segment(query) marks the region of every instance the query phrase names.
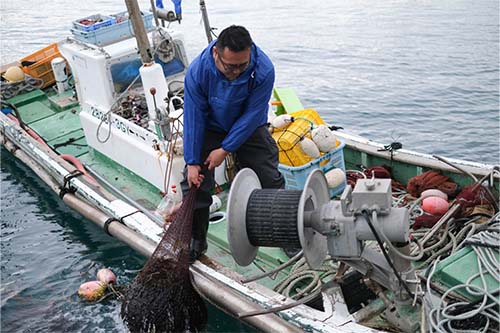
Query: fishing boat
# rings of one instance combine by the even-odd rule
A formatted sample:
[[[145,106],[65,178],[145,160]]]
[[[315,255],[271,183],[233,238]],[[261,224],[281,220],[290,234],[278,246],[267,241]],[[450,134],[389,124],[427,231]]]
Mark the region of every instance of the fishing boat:
[[[313,109],[304,106],[291,88],[276,87],[270,105],[270,121],[277,115],[292,115],[301,134],[285,128],[270,128],[280,147],[280,169],[286,178],[286,189],[273,192],[271,198],[267,197],[254,173],[248,169],[236,171],[229,160],[217,168],[210,219],[208,253],[191,265],[194,287],[205,299],[231,315],[264,332],[299,332],[450,331],[473,328],[484,332],[498,330],[498,219],[499,167],[403,150],[400,143],[380,144],[324,123]],[[183,79],[188,63],[182,34],[158,24],[163,20],[181,20],[180,14],[166,11],[138,12],[137,7],[111,15],[96,15],[75,21],[68,37],[12,64],[2,66],[2,112],[0,116],[0,139],[3,147],[30,168],[71,208],[115,238],[146,256],[151,255],[168,225],[155,211],[165,195],[180,195],[173,189],[180,188],[184,164],[182,149]],[[426,185],[423,181],[425,174],[440,179],[433,191],[444,183],[454,186],[445,210],[435,215],[423,213],[424,197],[410,193],[409,184]],[[335,139],[335,146],[315,157],[305,154],[298,143],[322,124]],[[484,200],[467,207],[473,212],[463,213],[466,204],[460,190],[479,191]],[[210,28],[204,2],[200,1],[207,33],[210,39]],[[433,221],[415,228],[417,217],[430,216]],[[6,80],[17,72],[11,67],[24,68],[19,80]],[[289,148],[280,146],[280,140],[288,138]],[[152,45],[153,54],[148,54],[144,45]],[[143,57],[149,57],[149,65],[144,66]]]

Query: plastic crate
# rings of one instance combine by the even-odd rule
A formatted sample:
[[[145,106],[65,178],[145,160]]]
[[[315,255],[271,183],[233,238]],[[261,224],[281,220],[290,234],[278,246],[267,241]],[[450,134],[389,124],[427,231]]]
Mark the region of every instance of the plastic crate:
[[[322,156],[302,166],[297,167],[293,167],[281,164],[279,164],[279,169],[285,179],[285,188],[289,189],[302,190],[308,177],[309,173],[315,169],[320,169],[325,173],[335,168],[340,168],[345,174],[345,166],[343,150],[345,143],[339,139],[340,143],[336,149],[334,149]],[[342,184],[334,188],[329,188],[330,197],[340,194],[344,189],[346,185],[345,180]]]
[[[299,144],[288,150],[283,150],[278,142],[279,156],[279,161],[281,164],[293,167],[296,166],[302,166],[312,161],[314,159],[303,152]]]
[[[132,24],[126,12],[116,14],[112,15],[115,22],[113,25],[102,27],[99,29],[91,31],[83,31],[76,29],[70,29],[75,39],[87,43],[99,46],[104,46],[124,39],[131,38],[134,34]],[[146,30],[150,30],[153,26],[153,16],[152,12],[142,13],[144,25]]]
[[[309,121],[300,119],[295,121],[283,130],[277,131],[271,134],[274,140],[275,140],[279,150],[279,159],[280,163],[290,166],[300,166],[312,161],[311,157],[303,153],[300,147],[299,141],[311,131],[312,125]]]
[[[291,113],[289,114],[295,118],[304,118],[315,123],[317,125],[321,125],[326,123],[323,120],[319,115],[314,109],[302,109],[304,110],[300,110]]]
[[[33,63],[29,65],[22,66],[24,72],[29,75],[36,78],[42,79],[44,83],[43,84],[42,89],[54,83],[55,80],[51,65],[51,60],[57,57],[62,57],[58,49],[57,43],[54,43],[20,60],[21,64],[26,63]]]
[[[310,133],[314,125],[320,125],[325,124],[324,122],[316,111],[312,109],[305,109],[289,114],[296,119],[290,125],[283,129],[274,130],[272,136],[276,142],[279,150],[279,159],[280,163],[290,166],[301,166],[313,160],[314,159],[307,155],[300,149],[299,142],[303,137],[311,138]]]
[[[107,26],[111,26],[116,22],[116,18],[111,16],[107,16],[99,14],[95,14],[75,21],[73,21],[73,26],[75,30],[86,32],[97,30]]]

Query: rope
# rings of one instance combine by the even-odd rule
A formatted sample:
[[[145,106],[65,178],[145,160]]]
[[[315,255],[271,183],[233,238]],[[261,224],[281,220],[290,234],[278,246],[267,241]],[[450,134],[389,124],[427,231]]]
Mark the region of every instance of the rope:
[[[75,170],[68,174],[69,175],[64,176],[64,180],[63,184],[60,188],[59,196],[62,200],[65,194],[70,193],[74,194],[77,190],[78,189],[70,184],[71,179],[75,178],[84,174],[79,170]]]
[[[246,283],[252,282],[268,276],[272,276],[273,275],[294,263],[303,257],[303,249],[296,254],[296,255],[291,258],[286,262],[275,268],[271,270],[255,276],[248,278],[242,280],[241,282],[245,284]],[[255,260],[253,264],[256,264]]]
[[[29,128],[24,122],[21,117],[21,115],[19,111],[15,105],[11,103],[4,100],[0,100],[0,103],[1,105],[6,107],[12,109],[15,115],[15,118],[17,118],[20,127],[27,132],[29,132]]]
[[[181,114],[176,118],[169,118],[172,125],[172,129],[171,136],[169,143],[167,155],[167,159],[171,163],[167,163],[167,168],[165,169],[164,180],[164,191],[167,195],[170,184],[171,176],[173,168],[173,164],[172,162],[174,157],[175,151],[175,146],[179,138],[182,138],[182,134],[181,127],[183,124],[180,118],[183,115]],[[181,98],[177,95],[175,95],[171,98],[176,97]]]
[[[0,91],[3,99],[9,99],[18,95],[19,93],[32,91],[36,89],[40,89],[43,86],[44,82],[41,78],[35,78],[29,75],[25,74],[25,78],[23,81],[11,83],[2,83]]]
[[[121,221],[115,218],[111,217],[112,218],[108,218],[104,223],[103,228],[106,233],[111,236],[112,236],[109,231],[109,225],[113,222],[121,222]]]
[[[328,265],[326,260],[318,270],[310,269],[304,257],[297,261],[292,268],[288,277],[282,280],[274,286],[273,290],[290,298],[298,300],[305,296],[317,293],[321,288],[323,280],[337,272],[337,267],[334,265]],[[312,280],[310,282],[304,285],[304,281],[308,279]],[[301,288],[298,287],[300,284]]]
[[[478,318],[473,323],[471,327],[477,332],[488,332],[493,322],[496,324],[492,327],[497,327],[500,321],[498,315],[498,308],[500,301],[498,295],[500,291],[498,287],[492,291],[488,290],[488,286],[486,282],[486,276],[489,275],[490,280],[493,279],[495,287],[500,285],[500,280],[498,273],[500,270],[500,262],[498,259],[498,245],[500,242],[500,222],[495,221],[485,229],[467,238],[461,245],[466,245],[471,246],[477,257],[478,272],[470,276],[465,283],[454,286],[446,291],[439,299],[438,303],[432,306],[429,316],[430,332],[442,332],[457,331],[457,326],[462,322],[466,322],[470,323],[473,317]],[[470,295],[479,299],[472,302],[468,301],[446,302],[449,294],[461,289]],[[428,291],[430,291],[430,281],[437,265],[437,259],[432,270],[428,277]],[[478,326],[482,324],[482,328]]]
[[[260,310],[243,313],[238,313],[238,318],[241,319],[252,316],[260,315],[279,312],[279,311],[283,311],[294,307],[308,302],[311,301],[317,297],[321,294],[321,289],[318,289],[318,290],[301,299],[297,301],[279,306],[269,308],[264,310]]]
[[[382,229],[378,223],[378,218],[377,213],[378,212],[374,211],[372,213],[372,217],[373,225],[379,234],[380,235],[381,235],[388,247],[392,250],[394,254],[401,258],[412,261],[416,261],[421,260],[424,254],[424,251],[423,246],[417,239],[413,239],[417,245],[419,254],[415,256],[406,255],[400,252],[396,247],[392,245],[392,243],[385,234]]]

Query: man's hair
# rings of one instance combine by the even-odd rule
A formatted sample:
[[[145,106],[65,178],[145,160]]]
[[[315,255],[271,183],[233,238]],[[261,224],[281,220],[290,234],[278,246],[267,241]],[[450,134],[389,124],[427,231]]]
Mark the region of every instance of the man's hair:
[[[217,49],[222,53],[226,47],[230,50],[234,52],[240,52],[251,47],[252,45],[252,40],[250,35],[246,28],[242,26],[232,25],[223,30],[220,34],[217,40],[216,45]]]

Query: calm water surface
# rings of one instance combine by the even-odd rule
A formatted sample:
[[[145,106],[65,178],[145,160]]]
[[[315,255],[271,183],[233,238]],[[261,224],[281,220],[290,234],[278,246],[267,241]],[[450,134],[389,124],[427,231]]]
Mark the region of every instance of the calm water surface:
[[[276,86],[295,88],[305,107],[315,108],[326,121],[385,144],[398,140],[408,149],[494,164],[499,164],[499,5],[497,0],[469,1],[452,0],[434,1],[341,0],[323,1],[237,1],[207,0],[211,24],[220,29],[231,24],[241,24],[249,28],[255,41],[270,55],[276,65]],[[144,258],[106,235],[99,229],[62,205],[57,197],[44,186],[32,172],[1,150],[1,332],[123,332],[124,328],[119,317],[119,303],[113,300],[91,305],[81,302],[75,294],[81,282],[93,279],[97,270],[104,266],[112,268],[124,284],[130,282],[144,263]],[[96,13],[107,14],[125,10],[125,2],[108,0],[96,1],[44,0],[28,2],[1,0],[0,5],[1,64],[16,60],[67,35],[72,20]],[[184,1],[184,19],[179,28],[184,31],[189,59],[193,58],[206,44],[197,1]],[[250,331],[249,329],[211,308],[208,332]],[[140,5],[145,11],[149,6],[149,1],[141,0]]]

